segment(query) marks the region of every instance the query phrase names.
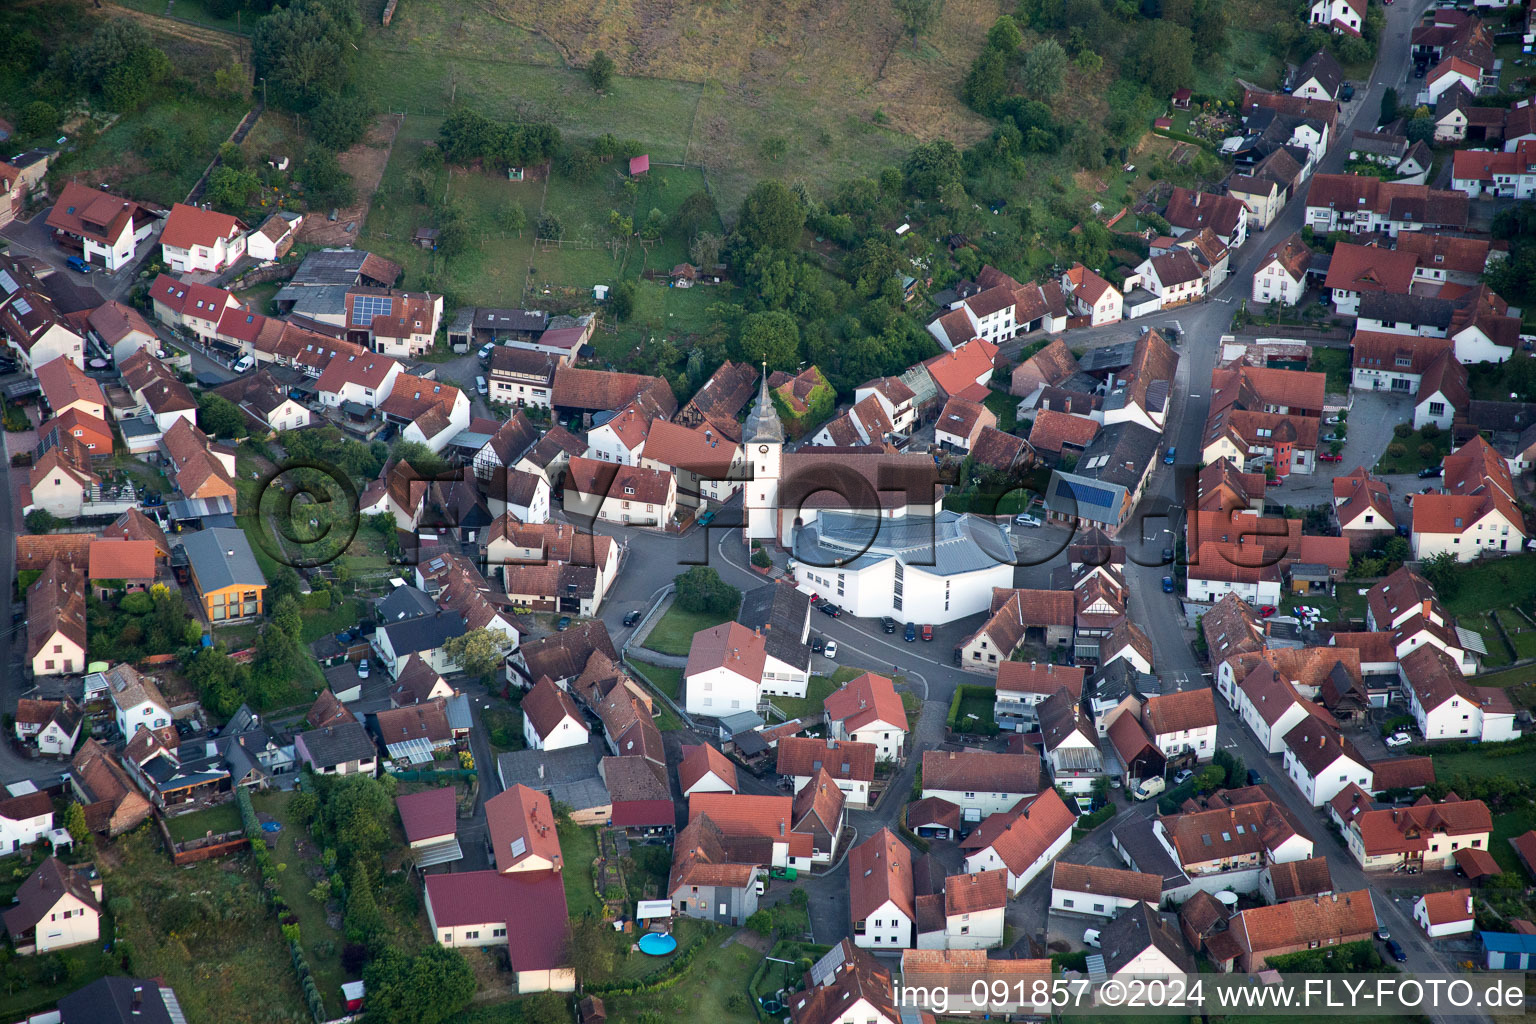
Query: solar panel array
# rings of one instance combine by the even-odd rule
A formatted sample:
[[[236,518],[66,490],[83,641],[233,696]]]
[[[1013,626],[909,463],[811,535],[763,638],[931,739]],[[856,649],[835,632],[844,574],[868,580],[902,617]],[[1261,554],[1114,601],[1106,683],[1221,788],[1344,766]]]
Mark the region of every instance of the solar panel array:
[[[19,290],[19,286],[9,272],[0,270],[0,288],[8,295],[13,293]]]
[[[353,301],[352,325],[357,326],[370,326],[375,316],[389,316],[392,312],[392,298],[388,296],[368,295],[355,295]]]
[[[1058,477],[1057,496],[1063,498],[1104,508],[1113,508],[1115,503],[1115,493],[1107,488],[1096,487]]]

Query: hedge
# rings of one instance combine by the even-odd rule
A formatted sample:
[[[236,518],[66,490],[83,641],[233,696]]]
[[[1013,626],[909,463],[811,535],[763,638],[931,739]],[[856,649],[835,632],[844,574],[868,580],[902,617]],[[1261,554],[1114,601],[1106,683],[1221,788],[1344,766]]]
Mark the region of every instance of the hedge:
[[[277,870],[265,842],[264,835],[247,789],[241,786],[236,793],[236,801],[246,836],[250,841],[254,860],[265,883],[264,890],[268,903],[281,919],[281,912],[276,894],[278,885]],[[279,924],[289,945],[290,958],[300,990],[303,994],[308,1008],[316,1024],[328,1020],[322,997],[313,979],[312,972],[299,942],[297,925],[285,925]]]
[[[582,991],[593,994],[631,995],[662,990],[678,983],[689,965],[706,942],[708,937],[700,935],[657,976],[640,981],[631,981],[585,984]]]
[[[903,812],[903,819],[897,822],[899,832],[906,840],[923,853],[928,853],[932,847],[930,841],[913,833],[906,825]]]
[[[1216,147],[1208,141],[1194,136],[1168,129],[1154,128],[1152,133],[1161,136],[1195,145],[1213,153],[1217,152]]]

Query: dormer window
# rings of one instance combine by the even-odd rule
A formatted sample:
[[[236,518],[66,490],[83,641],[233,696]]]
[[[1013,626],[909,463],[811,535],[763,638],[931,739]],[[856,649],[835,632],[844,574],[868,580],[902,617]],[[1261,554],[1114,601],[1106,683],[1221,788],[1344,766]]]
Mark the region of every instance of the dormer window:
[[[635,488],[631,486],[626,486],[624,489],[624,493],[627,495],[633,495],[635,492]]]

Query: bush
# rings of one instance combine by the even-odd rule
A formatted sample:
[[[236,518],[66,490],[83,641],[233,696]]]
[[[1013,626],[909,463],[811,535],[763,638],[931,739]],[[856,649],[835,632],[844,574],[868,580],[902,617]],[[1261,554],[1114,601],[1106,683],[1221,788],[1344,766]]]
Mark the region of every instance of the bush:
[[[1405,439],[1411,435],[1413,431],[1411,425],[1407,423],[1400,423],[1394,426],[1393,431],[1394,436],[1399,439]]]
[[[1388,445],[1386,452],[1388,456],[1394,459],[1399,459],[1405,456],[1407,451],[1406,446],[1400,443],[1393,443]]]
[[[1419,445],[1417,449],[1417,453],[1420,458],[1426,461],[1433,461],[1438,452],[1438,450],[1434,444],[1425,442]]]
[[[1441,430],[1435,423],[1427,423],[1419,431],[1420,435],[1424,440],[1429,441],[1437,439],[1441,434]]]
[[[772,565],[772,561],[770,557],[764,549],[759,548],[752,553],[751,560],[753,565],[764,569],[768,568]]]

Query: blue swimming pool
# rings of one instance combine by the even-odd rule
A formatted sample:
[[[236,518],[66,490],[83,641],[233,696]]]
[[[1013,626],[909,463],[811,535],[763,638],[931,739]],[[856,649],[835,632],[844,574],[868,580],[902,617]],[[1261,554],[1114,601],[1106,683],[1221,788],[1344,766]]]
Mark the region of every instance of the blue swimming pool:
[[[639,938],[638,945],[641,951],[649,955],[658,956],[668,955],[677,949],[677,942],[671,935],[662,933],[649,933]]]

